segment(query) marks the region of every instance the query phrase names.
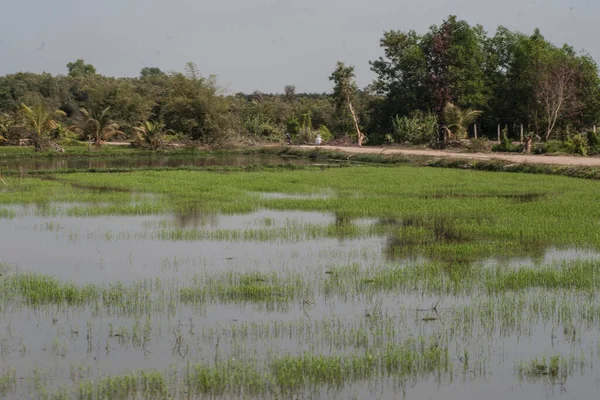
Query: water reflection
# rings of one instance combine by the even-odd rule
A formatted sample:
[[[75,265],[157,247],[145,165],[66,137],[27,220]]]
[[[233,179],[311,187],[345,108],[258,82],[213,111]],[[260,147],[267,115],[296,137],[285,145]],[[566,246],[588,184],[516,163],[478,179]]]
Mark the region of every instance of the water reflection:
[[[101,157],[71,158],[60,158],[0,159],[0,169],[5,170],[17,171],[23,174],[33,170],[96,169],[141,168],[145,167],[156,168],[197,167],[222,166],[270,165],[283,165],[287,164],[300,165],[311,165],[315,161],[298,158],[289,158],[273,156],[230,155],[224,156],[157,156],[147,157],[143,156],[129,157],[117,157],[105,158]]]
[[[202,211],[197,211],[192,213],[191,212],[185,213],[178,213],[174,214],[173,218],[173,222],[176,227],[183,229],[190,229],[194,230],[201,229],[207,226],[214,228],[219,227],[219,218],[218,213],[214,212]]]

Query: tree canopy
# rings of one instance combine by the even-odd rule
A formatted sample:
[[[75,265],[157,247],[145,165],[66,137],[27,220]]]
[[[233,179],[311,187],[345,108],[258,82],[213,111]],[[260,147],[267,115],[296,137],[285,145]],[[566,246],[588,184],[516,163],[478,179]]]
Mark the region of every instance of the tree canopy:
[[[370,62],[376,80],[362,90],[355,85],[354,67],[339,62],[330,77],[332,87],[329,93],[298,93],[294,84],[286,85],[281,94],[255,93],[225,95],[214,76],[204,75],[194,63],[188,63],[181,72],[166,72],[157,67],[145,66],[137,78],[113,78],[96,73],[95,67],[81,59],[67,64],[67,75],[38,74],[23,72],[0,77],[0,113],[3,117],[3,138],[13,138],[19,133],[15,116],[22,103],[32,109],[41,104],[48,110],[61,110],[66,116],[65,124],[76,125],[82,109],[99,116],[103,110],[110,109],[110,122],[119,128],[119,136],[136,137],[141,122],[162,123],[165,131],[182,139],[212,143],[226,138],[255,137],[272,140],[283,138],[286,132],[310,131],[308,138],[319,129],[340,136],[365,131],[371,144],[383,143],[385,137],[397,133],[398,121],[413,121],[417,125],[435,126],[434,121],[417,121],[420,117],[435,118],[440,126],[452,125],[443,111],[449,102],[461,110],[480,110],[478,134],[495,136],[497,125],[508,126],[508,135],[519,125],[546,140],[565,137],[566,133],[588,128],[600,121],[600,81],[597,64],[587,53],[576,51],[568,45],[558,46],[546,40],[538,29],[527,35],[500,26],[492,36],[479,25],[472,25],[451,15],[439,25],[433,25],[425,32],[393,30],[385,32],[380,41],[382,56]],[[469,126],[464,126],[459,136],[468,135]],[[397,139],[415,136],[403,133]]]

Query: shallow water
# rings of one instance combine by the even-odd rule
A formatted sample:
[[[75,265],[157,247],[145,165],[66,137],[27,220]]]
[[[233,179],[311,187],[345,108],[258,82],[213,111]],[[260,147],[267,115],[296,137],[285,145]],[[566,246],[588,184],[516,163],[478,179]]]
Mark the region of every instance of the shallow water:
[[[367,291],[360,294],[307,295],[276,307],[261,302],[231,303],[212,301],[200,304],[157,302],[154,311],[133,316],[122,310],[97,308],[92,304],[73,307],[50,305],[36,307],[14,306],[5,298],[0,309],[0,374],[5,366],[15,367],[20,386],[6,398],[29,398],[37,391],[30,386],[35,373],[50,393],[61,385],[76,386],[81,379],[120,374],[150,367],[164,372],[174,367],[181,371],[188,362],[212,362],[257,357],[262,364],[264,354],[300,354],[305,351],[320,354],[353,354],[379,343],[398,343],[411,338],[440,336],[440,342],[448,347],[452,370],[435,377],[435,373],[412,377],[402,386],[389,377],[347,383],[342,389],[325,388],[305,393],[305,398],[388,398],[469,399],[485,397],[489,399],[595,398],[598,374],[592,367],[598,361],[599,345],[596,325],[580,315],[572,316],[575,326],[571,331],[564,315],[544,320],[537,311],[528,310],[514,321],[505,319],[500,309],[491,329],[478,320],[470,321],[459,311],[485,298],[462,296],[427,296],[416,291],[409,293]],[[153,288],[153,295],[176,293],[181,286],[190,285],[194,277],[229,272],[273,272],[299,275],[315,287],[328,280],[331,268],[355,265],[362,269],[377,266],[400,266],[428,260],[421,254],[403,258],[389,252],[390,240],[385,234],[356,238],[335,237],[322,239],[291,235],[270,240],[225,240],[217,238],[200,240],[161,240],[162,230],[179,229],[211,233],[319,225],[335,225],[340,219],[334,214],[309,212],[261,210],[244,216],[209,213],[134,216],[67,217],[68,208],[86,204],[51,204],[52,213],[44,211],[49,206],[0,206],[13,214],[13,218],[0,219],[0,260],[23,272],[33,271],[80,284],[103,284],[161,281],[161,289]],[[499,257],[473,261],[483,267],[537,265],[576,259],[600,260],[600,254],[593,250],[548,246],[541,251],[542,257]],[[535,375],[522,382],[515,370],[519,362],[554,353],[576,358],[574,370],[566,378]],[[587,301],[573,294],[532,290],[523,297],[525,302],[534,302],[541,296],[570,302],[590,301],[599,306],[597,296]],[[140,331],[149,326],[147,338],[140,341],[133,338],[136,325]],[[378,224],[378,220],[346,220],[360,226]],[[463,369],[465,348],[471,353],[469,366]],[[278,194],[266,194],[266,198],[285,198]],[[126,337],[119,335],[120,329],[130,334]]]

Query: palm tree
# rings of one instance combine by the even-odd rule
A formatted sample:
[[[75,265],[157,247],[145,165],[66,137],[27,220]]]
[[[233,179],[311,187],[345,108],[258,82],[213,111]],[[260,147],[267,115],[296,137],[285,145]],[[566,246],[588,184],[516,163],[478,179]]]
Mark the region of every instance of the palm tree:
[[[111,121],[109,112],[110,107],[108,107],[99,112],[91,112],[83,108],[79,109],[84,118],[77,123],[73,128],[74,130],[82,135],[84,139],[90,137],[95,147],[99,147],[106,141],[115,135],[124,133],[119,130],[119,125]]]
[[[449,102],[444,108],[443,113],[447,132],[459,139],[466,139],[468,136],[468,128],[482,113],[482,111],[468,109],[463,111],[457,106]]]
[[[162,147],[163,142],[162,140],[165,133],[167,132],[164,128],[165,124],[161,121],[155,122],[150,121],[146,121],[138,127],[134,128],[138,136],[138,141],[144,141],[152,150],[156,150]]]
[[[27,128],[30,129],[31,139],[34,145],[35,151],[41,150],[43,142],[47,135],[58,126],[56,119],[67,116],[62,110],[49,110],[44,103],[40,103],[31,108],[22,103],[20,106],[20,110]]]

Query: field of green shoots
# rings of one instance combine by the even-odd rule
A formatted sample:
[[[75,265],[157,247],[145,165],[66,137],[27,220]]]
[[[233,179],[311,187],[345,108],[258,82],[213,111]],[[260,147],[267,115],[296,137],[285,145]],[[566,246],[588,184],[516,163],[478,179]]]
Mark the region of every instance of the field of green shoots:
[[[488,399],[595,399],[600,376],[594,367],[600,360],[600,182],[565,177],[410,167],[307,165],[293,168],[189,170],[143,170],[127,172],[8,174],[0,182],[0,398],[13,399],[458,399]]]

